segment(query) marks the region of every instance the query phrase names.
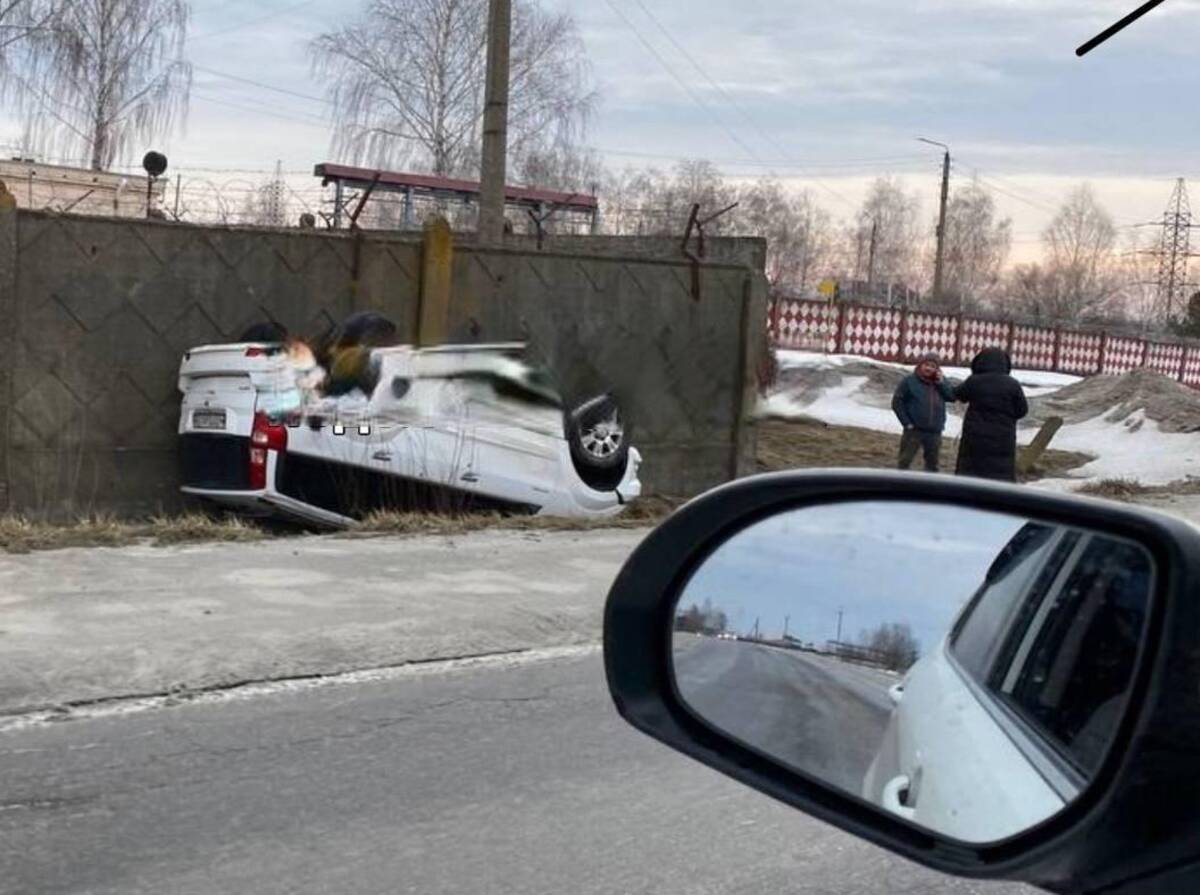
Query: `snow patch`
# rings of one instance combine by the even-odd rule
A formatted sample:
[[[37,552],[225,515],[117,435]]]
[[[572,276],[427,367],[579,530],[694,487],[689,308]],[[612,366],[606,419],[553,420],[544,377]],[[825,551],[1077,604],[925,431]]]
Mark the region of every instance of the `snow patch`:
[[[1076,418],[1061,428],[1050,445],[1054,448],[1090,455],[1097,458],[1075,471],[1070,479],[1044,480],[1037,485],[1050,490],[1070,491],[1086,481],[1109,478],[1131,478],[1151,486],[1165,484],[1200,475],[1200,433],[1166,431],[1141,408],[1127,412],[1130,405],[1115,396],[1130,386],[1119,381],[1136,374],[1087,380],[1088,386],[1112,379],[1114,402],[1107,406],[1097,406],[1095,414],[1085,419]],[[909,371],[912,367],[847,355],[833,355],[789,350],[777,352],[781,370],[793,370],[792,382],[809,380],[805,373],[811,370],[814,388],[792,388],[771,395],[760,404],[761,415],[787,418],[808,417],[831,425],[859,427],[898,435],[902,429],[888,406],[881,406],[880,382],[872,383],[863,371]],[[1076,375],[1039,371],[1013,371],[1029,398],[1043,397],[1086,380]],[[961,417],[953,412],[948,416],[945,434],[949,440],[961,435]],[[1026,425],[1018,430],[1018,442],[1028,444],[1037,433],[1037,425]],[[963,379],[970,371],[964,368],[947,367],[943,370],[949,379]],[[1177,385],[1164,378],[1164,390]],[[1155,394],[1158,399],[1169,399],[1168,395]],[[1044,409],[1062,412],[1050,406]],[[822,387],[823,379],[831,383]]]

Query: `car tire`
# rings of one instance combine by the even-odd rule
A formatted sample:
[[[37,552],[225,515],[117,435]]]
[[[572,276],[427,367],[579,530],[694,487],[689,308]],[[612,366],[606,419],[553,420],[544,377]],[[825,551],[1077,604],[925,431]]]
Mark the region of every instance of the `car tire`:
[[[566,436],[576,471],[585,484],[596,490],[614,490],[624,478],[628,462],[630,429],[623,419],[617,401],[610,395],[602,395],[583,403],[568,414],[566,420]]]

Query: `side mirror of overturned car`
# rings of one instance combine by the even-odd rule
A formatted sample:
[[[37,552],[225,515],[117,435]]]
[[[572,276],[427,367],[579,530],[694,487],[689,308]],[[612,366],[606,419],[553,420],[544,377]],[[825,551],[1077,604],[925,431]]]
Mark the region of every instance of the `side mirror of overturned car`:
[[[1183,521],[1129,507],[962,479],[887,473],[823,472],[764,475],[725,485],[687,504],[649,535],[625,564],[608,597],[603,634],[607,679],[617,710],[635,728],[755,789],[928,867],[960,876],[1024,881],[1057,892],[1200,892],[1200,577],[1200,533]]]

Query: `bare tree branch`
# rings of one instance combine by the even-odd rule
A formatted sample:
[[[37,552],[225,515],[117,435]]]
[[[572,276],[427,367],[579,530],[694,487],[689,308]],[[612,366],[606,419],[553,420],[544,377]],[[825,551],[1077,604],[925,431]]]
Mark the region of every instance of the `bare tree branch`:
[[[381,168],[416,163],[440,175],[472,175],[477,169],[483,105],[487,0],[370,0],[360,20],[314,39],[309,49],[315,73],[329,80],[335,130],[332,151],[336,155]],[[583,47],[570,16],[546,13],[532,1],[516,5],[512,38],[509,137],[510,155],[517,164],[523,156],[579,137],[595,100]]]
[[[9,61],[8,77],[0,73],[0,84],[16,101],[34,149],[61,152],[65,155],[85,154],[94,169],[103,169],[145,147],[146,143],[172,131],[186,114],[191,82],[191,67],[182,56],[191,12],[188,0],[62,0],[51,25],[24,42],[21,52]]]

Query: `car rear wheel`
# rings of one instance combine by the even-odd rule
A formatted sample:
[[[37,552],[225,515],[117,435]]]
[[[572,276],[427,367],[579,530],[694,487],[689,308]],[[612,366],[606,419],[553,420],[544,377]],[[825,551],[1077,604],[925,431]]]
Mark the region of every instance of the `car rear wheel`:
[[[628,461],[629,445],[629,428],[623,419],[618,404],[611,395],[603,395],[583,403],[569,414],[566,423],[566,434],[575,468],[580,477],[588,486],[597,490],[614,490],[624,477]]]

